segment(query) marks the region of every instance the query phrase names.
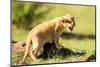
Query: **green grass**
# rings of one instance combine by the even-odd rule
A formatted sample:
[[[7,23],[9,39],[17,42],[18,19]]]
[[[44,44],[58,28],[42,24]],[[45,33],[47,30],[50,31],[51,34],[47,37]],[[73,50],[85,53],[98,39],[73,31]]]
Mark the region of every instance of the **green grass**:
[[[72,39],[68,40],[61,38],[60,40],[61,44],[65,47],[73,50],[74,51],[75,51],[79,50],[77,51],[82,50],[86,51],[86,55],[84,56],[89,57],[91,54],[95,49],[95,40],[91,39],[86,39],[80,40]]]
[[[42,64],[46,63],[44,64],[52,63],[56,63],[71,62],[86,61],[87,61],[87,58],[92,55],[95,50],[95,40],[93,39],[88,39],[88,38],[80,40],[72,39],[66,40],[68,39],[60,38],[60,44],[61,44],[66,48],[68,48],[74,52],[78,52],[82,53],[85,52],[85,54],[83,55],[77,55],[79,54],[73,55],[69,55],[65,57],[61,56],[55,55],[51,58],[45,59],[47,60],[41,59],[39,59],[35,61],[32,60],[31,57],[28,57],[26,61],[25,62],[25,63],[30,64]],[[22,59],[23,58],[23,54],[19,53],[14,53],[13,51],[12,56],[12,64],[15,65],[19,63]]]

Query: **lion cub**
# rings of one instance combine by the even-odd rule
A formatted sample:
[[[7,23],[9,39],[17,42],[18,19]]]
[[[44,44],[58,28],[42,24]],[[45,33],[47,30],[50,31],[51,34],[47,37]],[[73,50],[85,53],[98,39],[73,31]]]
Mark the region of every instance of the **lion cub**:
[[[75,26],[75,17],[70,15],[66,15],[64,16],[58,17],[54,19],[40,24],[33,28],[29,33],[26,44],[26,48],[24,57],[22,61],[20,62],[23,63],[24,62],[28,54],[30,54],[30,55],[34,61],[37,57],[37,56],[41,55],[43,53],[43,49],[44,43],[48,42],[52,40],[54,40],[55,43],[57,48],[59,48],[59,49],[63,47],[60,45],[59,44],[59,39],[60,35],[65,27],[66,29],[67,27],[68,31],[72,31],[74,26]]]

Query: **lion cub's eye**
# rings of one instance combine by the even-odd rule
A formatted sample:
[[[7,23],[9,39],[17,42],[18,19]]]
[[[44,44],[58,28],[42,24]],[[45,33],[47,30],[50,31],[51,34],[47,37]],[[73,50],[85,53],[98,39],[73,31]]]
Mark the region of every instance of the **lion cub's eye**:
[[[72,22],[68,20],[64,20],[66,21],[65,22],[70,23]]]
[[[71,23],[71,21],[67,22],[70,23]]]

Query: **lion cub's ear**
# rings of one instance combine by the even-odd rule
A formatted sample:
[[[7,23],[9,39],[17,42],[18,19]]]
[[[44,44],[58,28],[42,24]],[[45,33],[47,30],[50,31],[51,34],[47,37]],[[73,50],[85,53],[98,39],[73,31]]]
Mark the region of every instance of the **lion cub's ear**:
[[[72,16],[71,19],[74,20],[76,19],[76,16]]]
[[[75,22],[76,16],[72,16],[71,19],[74,23]]]

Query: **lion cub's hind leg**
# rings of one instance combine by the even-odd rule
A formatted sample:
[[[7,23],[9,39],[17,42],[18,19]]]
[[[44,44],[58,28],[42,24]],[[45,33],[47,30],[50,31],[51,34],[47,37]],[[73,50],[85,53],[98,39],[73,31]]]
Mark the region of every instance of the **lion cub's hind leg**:
[[[34,53],[34,49],[30,50],[30,55],[33,61],[37,59],[35,58]]]
[[[43,52],[43,42],[45,41],[41,40],[36,40],[38,41],[33,40],[33,46],[31,52],[30,50],[30,55],[33,60],[36,60],[38,56],[40,56]]]
[[[42,48],[41,48],[38,53],[37,56],[39,56],[43,53],[44,49]]]

